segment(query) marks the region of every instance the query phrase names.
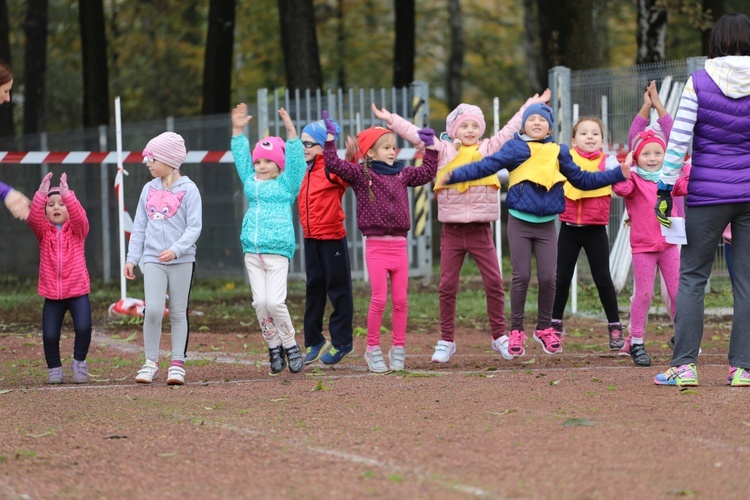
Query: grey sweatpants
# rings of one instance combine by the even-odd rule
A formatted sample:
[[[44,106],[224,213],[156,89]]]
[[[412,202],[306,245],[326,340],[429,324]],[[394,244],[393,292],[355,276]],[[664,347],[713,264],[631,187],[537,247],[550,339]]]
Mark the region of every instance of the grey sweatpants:
[[[710,275],[718,244],[727,225],[731,222],[734,272],[734,314],[728,356],[729,364],[735,367],[750,368],[750,297],[750,202],[718,205],[687,207],[685,219],[687,244],[682,246],[680,261],[680,277],[676,303],[675,328],[675,347],[671,365],[676,366],[697,362],[704,324],[705,286]]]
[[[189,332],[188,309],[188,302],[195,266],[195,262],[178,264],[168,264],[148,263],[144,265],[143,273],[144,277],[144,295],[145,305],[143,331],[146,359],[157,362],[159,358],[159,351],[167,292],[169,293],[169,314],[171,329],[171,359],[185,361]]]

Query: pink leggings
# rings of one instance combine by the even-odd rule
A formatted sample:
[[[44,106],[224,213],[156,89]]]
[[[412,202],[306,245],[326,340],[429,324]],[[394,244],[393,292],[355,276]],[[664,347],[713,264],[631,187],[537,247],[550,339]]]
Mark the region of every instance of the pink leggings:
[[[632,255],[633,271],[635,286],[631,304],[630,335],[636,338],[643,338],[647,321],[648,313],[654,293],[655,272],[658,265],[663,278],[669,298],[670,315],[674,317],[676,301],[676,296],[679,280],[680,253],[678,245],[671,245],[666,249],[660,252],[654,252],[636,253]]]
[[[380,330],[388,296],[388,277],[390,276],[391,285],[393,346],[404,346],[408,311],[408,301],[407,296],[409,265],[406,239],[402,237],[367,237],[366,242],[366,261],[371,287],[371,299],[368,313],[367,330],[367,346],[378,346],[380,342]]]

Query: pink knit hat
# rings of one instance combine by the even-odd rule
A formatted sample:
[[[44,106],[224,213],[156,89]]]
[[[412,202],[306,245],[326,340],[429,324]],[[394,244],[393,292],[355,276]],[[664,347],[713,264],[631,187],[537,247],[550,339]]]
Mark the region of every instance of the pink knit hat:
[[[635,162],[636,164],[643,148],[648,144],[653,143],[658,143],[665,152],[666,150],[666,139],[661,131],[656,129],[647,129],[637,134],[633,139],[632,146],[634,163]]]
[[[456,133],[461,123],[468,120],[474,120],[480,127],[479,133],[480,137],[485,133],[486,125],[482,110],[477,106],[464,103],[461,103],[446,117],[446,131],[451,139],[456,139]]]
[[[280,172],[283,172],[285,168],[285,141],[279,137],[269,136],[259,141],[253,150],[252,155],[253,163],[262,158],[272,161],[279,167]]]
[[[182,136],[173,132],[165,132],[150,140],[142,152],[144,159],[144,163],[150,161],[157,160],[175,169],[179,169],[186,159],[187,153],[184,140]]]

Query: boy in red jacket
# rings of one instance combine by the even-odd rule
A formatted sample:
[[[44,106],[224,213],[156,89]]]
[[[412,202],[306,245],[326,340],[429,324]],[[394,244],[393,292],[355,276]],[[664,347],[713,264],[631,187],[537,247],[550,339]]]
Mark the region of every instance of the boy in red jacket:
[[[342,206],[342,198],[348,185],[339,177],[327,170],[323,158],[323,148],[326,138],[326,127],[321,119],[304,127],[300,137],[304,147],[305,158],[308,165],[298,198],[299,213],[304,235],[304,248],[306,275],[306,297],[304,317],[304,334],[307,353],[304,362],[310,364],[318,360],[327,365],[336,364],[353,350],[353,301],[350,260],[344,222],[345,216]],[[322,331],[327,296],[333,307],[328,327],[332,343],[327,342]],[[336,127],[339,133],[341,129],[336,123]]]
[[[72,369],[72,380],[75,384],[88,382],[88,366],[85,360],[90,346],[92,327],[91,305],[89,300],[90,280],[85,260],[84,243],[89,231],[89,225],[85,211],[73,192],[69,190],[66,173],[61,174],[59,188],[50,188],[50,181],[53,175],[50,171],[44,178],[33,198],[27,222],[35,234],[40,248],[38,292],[45,300],[43,308],[43,344],[48,370],[48,384],[58,384],[63,382],[63,373],[59,347],[63,317],[69,310],[73,321],[75,336]]]

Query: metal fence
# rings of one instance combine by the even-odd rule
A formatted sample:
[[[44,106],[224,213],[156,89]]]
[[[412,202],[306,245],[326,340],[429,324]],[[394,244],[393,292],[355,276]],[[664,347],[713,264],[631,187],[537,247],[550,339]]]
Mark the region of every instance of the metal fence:
[[[300,133],[305,124],[320,119],[323,108],[343,127],[337,144],[343,153],[345,137],[380,122],[370,111],[372,102],[412,119],[421,126],[426,126],[429,113],[429,89],[426,83],[416,82],[409,87],[385,89],[358,89],[305,92],[290,92],[285,89],[259,89],[256,102],[248,102],[249,112],[254,118],[247,131],[251,145],[265,135],[286,135],[277,111],[281,106],[288,110]],[[0,179],[32,197],[46,171],[54,171],[54,183],[62,172],[67,172],[70,185],[86,209],[91,227],[86,247],[89,272],[108,281],[120,278],[117,202],[113,188],[117,164],[5,164],[0,158]],[[197,276],[244,280],[245,273],[239,234],[247,203],[233,163],[185,164],[181,171],[196,182],[201,192],[203,203],[203,231],[198,243]],[[170,118],[165,122],[123,123],[121,135],[123,151],[140,151],[150,139],[166,130],[176,131],[184,137],[189,150],[227,151],[230,141],[231,123],[228,115]],[[98,128],[15,138],[0,138],[0,151],[116,151],[116,132],[115,127]],[[13,220],[6,210],[0,210],[0,273],[32,276],[37,273],[38,247],[33,234],[21,223]],[[418,223],[408,236],[411,276],[429,278],[432,272],[431,189],[427,188],[410,190],[413,211]],[[361,235],[356,226],[356,202],[351,190],[347,190],[344,203],[353,277],[360,278],[365,274]],[[125,205],[133,216],[141,188],[151,178],[146,168],[136,164],[125,164],[128,174],[124,180]],[[294,211],[298,247],[290,266],[290,276],[304,277],[303,239],[295,202]],[[400,140],[400,159],[414,159],[414,150]]]

